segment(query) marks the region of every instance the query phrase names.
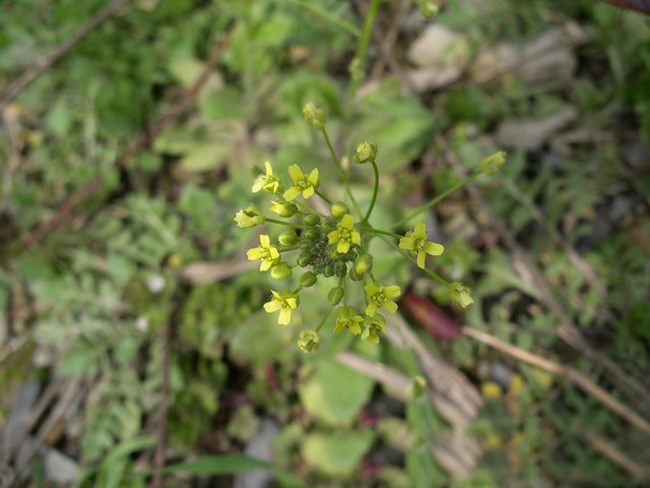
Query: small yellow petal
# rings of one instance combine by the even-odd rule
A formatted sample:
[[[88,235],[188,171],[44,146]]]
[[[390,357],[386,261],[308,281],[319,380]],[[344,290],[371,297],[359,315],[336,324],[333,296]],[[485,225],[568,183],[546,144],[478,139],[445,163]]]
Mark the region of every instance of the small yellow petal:
[[[264,306],[264,310],[269,313],[272,313],[277,311],[280,310],[281,306],[279,302],[275,300],[271,300],[271,301],[265,303]]]
[[[248,250],[247,253],[248,260],[252,261],[260,259],[262,255],[262,249],[258,247],[257,248],[253,248]]]
[[[339,226],[342,228],[350,230],[353,228],[354,219],[353,219],[352,215],[348,214],[346,214],[341,220]]]
[[[414,239],[426,239],[427,235],[427,231],[426,224],[422,223],[417,223],[414,227],[413,235]]]
[[[400,239],[399,246],[400,248],[408,250],[413,250],[415,246],[413,238],[409,237],[404,237]]]
[[[329,244],[333,244],[340,240],[340,231],[336,230],[334,230],[328,234],[328,242]]]
[[[398,307],[397,305],[394,301],[390,300],[385,300],[383,304],[383,306],[389,313],[393,314],[397,311]]]
[[[270,237],[267,235],[261,234],[260,237],[260,243],[262,247],[267,248],[270,246]]]
[[[444,246],[438,243],[428,242],[425,245],[425,250],[427,254],[434,256],[438,256],[444,253]]]
[[[348,240],[339,240],[337,246],[337,252],[343,254],[347,253],[349,251],[350,247],[350,241]]]
[[[302,194],[303,196],[303,198],[307,199],[314,195],[315,191],[313,186],[309,186],[305,189],[304,189]]]
[[[399,286],[395,285],[389,285],[391,286],[384,287],[383,290],[384,295],[390,298],[393,298],[397,297],[401,294],[401,290]]]
[[[417,254],[417,260],[416,258],[417,266],[422,269],[426,268],[425,267],[425,264],[426,254],[424,251],[419,251]]]
[[[296,183],[301,180],[304,179],[304,175],[302,171],[298,165],[294,164],[290,166],[289,166],[288,170],[291,178],[294,183]]]
[[[272,176],[273,174],[272,165],[271,167],[270,161],[265,161],[265,165],[266,173],[267,176]]]
[[[278,318],[278,323],[282,325],[288,325],[290,321],[291,317],[291,311],[292,310],[284,308],[286,309],[281,309]]]
[[[353,244],[360,245],[361,241],[361,237],[359,232],[355,231],[354,231],[352,232],[351,233],[351,240]]]
[[[377,307],[375,303],[374,302],[370,302],[367,306],[365,311],[366,315],[371,316],[369,317],[374,317],[376,313],[377,309]]]
[[[283,196],[287,201],[291,201],[297,197],[300,193],[300,190],[295,186],[293,186],[288,189],[285,192]]]
[[[318,168],[314,168],[311,172],[308,178],[307,177],[308,182],[315,186],[317,185],[318,181],[319,172]]]
[[[265,260],[261,262],[260,267],[260,271],[267,271],[272,265],[273,264],[272,261],[268,260]]]

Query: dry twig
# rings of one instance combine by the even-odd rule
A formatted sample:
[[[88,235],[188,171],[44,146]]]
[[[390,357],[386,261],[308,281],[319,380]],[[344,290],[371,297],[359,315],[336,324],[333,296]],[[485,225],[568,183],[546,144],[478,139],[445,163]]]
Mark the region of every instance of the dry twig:
[[[631,410],[617,399],[580,372],[570,367],[561,365],[500,340],[485,332],[471,327],[465,327],[462,332],[468,336],[528,364],[561,376],[567,379],[598,400],[610,410],[633,425],[650,434],[650,423]]]

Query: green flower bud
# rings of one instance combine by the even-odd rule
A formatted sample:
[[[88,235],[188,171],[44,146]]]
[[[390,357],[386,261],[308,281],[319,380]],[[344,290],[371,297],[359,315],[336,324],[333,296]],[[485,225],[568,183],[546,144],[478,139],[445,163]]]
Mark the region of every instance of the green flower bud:
[[[377,152],[377,148],[376,144],[365,142],[357,145],[356,153],[354,157],[354,161],[359,164],[364,164],[374,162],[376,158]]]
[[[354,270],[359,276],[363,276],[363,275],[371,270],[373,265],[373,257],[369,254],[362,254],[356,261],[354,265]]]
[[[335,268],[335,275],[341,278],[345,277],[347,273],[347,267],[344,262],[338,262],[336,263]]]
[[[324,112],[316,107],[313,102],[310,101],[304,105],[303,110],[303,114],[306,121],[315,128],[319,130],[324,130],[326,121],[326,116]]]
[[[271,267],[271,275],[274,279],[281,280],[285,280],[291,277],[292,273],[292,269],[286,262],[281,262],[276,264]]]
[[[272,201],[270,210],[275,213],[281,217],[285,218],[289,218],[293,216],[299,210],[295,204],[284,201]]]
[[[350,212],[348,208],[344,203],[340,202],[337,202],[331,205],[331,215],[337,219],[343,218],[342,217]]]
[[[312,229],[307,229],[303,234],[305,238],[311,241],[319,239],[321,237],[321,233],[319,229],[315,228],[310,228]]]
[[[298,236],[294,230],[286,230],[279,235],[278,240],[279,243],[284,246],[294,246],[299,240]]]
[[[298,257],[297,260],[297,264],[302,267],[304,267],[308,265],[312,262],[313,257],[311,253],[303,251]]]
[[[424,0],[419,0],[418,5],[419,9],[424,16],[428,18],[432,17],[438,14],[439,10],[439,6],[432,2]]]
[[[336,305],[340,302],[344,295],[344,289],[341,287],[334,287],[336,288],[332,288],[328,294],[328,303],[333,306]]]
[[[352,281],[360,281],[364,278],[356,272],[354,267],[353,267],[350,269],[349,276]]]
[[[303,274],[299,279],[299,283],[301,287],[306,288],[313,286],[317,281],[317,277],[316,276],[313,272],[309,271]]]
[[[304,225],[309,226],[311,227],[316,226],[321,223],[320,222],[321,220],[319,216],[313,214],[309,214],[304,217],[303,221]]]
[[[416,375],[411,379],[411,383],[409,386],[409,396],[413,399],[420,397],[427,392],[427,382],[425,378],[420,375]]]
[[[465,308],[473,303],[474,301],[471,296],[469,288],[468,288],[457,282],[455,282],[450,284],[451,298],[460,305]]]
[[[329,264],[325,266],[324,273],[325,277],[331,277],[334,275],[335,271],[334,266],[333,266]]]
[[[247,228],[262,224],[265,222],[265,217],[259,209],[253,205],[249,205],[245,210],[241,210],[237,212],[234,219],[237,224],[240,228]]]
[[[320,343],[320,336],[318,332],[310,329],[306,329],[301,331],[300,337],[298,341],[298,347],[304,352],[309,353],[318,350]]]
[[[479,167],[479,171],[485,174],[492,174],[498,172],[502,168],[505,163],[506,159],[506,153],[503,151],[497,151],[497,152],[482,160]]]

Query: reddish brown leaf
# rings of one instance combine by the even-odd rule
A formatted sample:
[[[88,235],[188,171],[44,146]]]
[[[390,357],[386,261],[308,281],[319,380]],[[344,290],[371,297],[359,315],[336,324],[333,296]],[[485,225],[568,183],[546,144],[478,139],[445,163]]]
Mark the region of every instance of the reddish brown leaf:
[[[422,326],[429,333],[434,337],[440,339],[453,339],[459,337],[462,333],[461,326],[439,307],[430,300],[410,292],[406,292],[401,300],[400,304],[411,319]]]

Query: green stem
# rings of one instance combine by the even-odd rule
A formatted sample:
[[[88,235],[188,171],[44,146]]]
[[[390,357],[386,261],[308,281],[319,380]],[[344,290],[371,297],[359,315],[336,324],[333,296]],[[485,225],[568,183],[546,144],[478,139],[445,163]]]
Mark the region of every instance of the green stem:
[[[375,161],[371,161],[373,167],[374,175],[374,184],[373,193],[370,205],[364,218],[362,222],[365,223],[368,221],[371,214],[373,210],[375,205],[378,192],[379,182],[379,173],[377,165]]]
[[[327,203],[330,205],[332,205],[332,201],[322,193],[320,191],[316,191],[316,194],[321,198]]]
[[[418,207],[408,215],[392,226],[394,228],[401,227],[416,216],[439,203],[452,193],[464,186],[481,173],[476,172],[468,176],[448,189],[425,204]]]
[[[392,232],[386,231],[369,226],[363,226],[362,229],[363,230],[371,233],[383,235],[400,239],[404,237],[403,235],[397,234]]]
[[[368,46],[370,39],[377,14],[383,0],[371,0],[367,15],[365,19],[360,38],[358,43],[355,57],[365,75],[365,64]],[[359,84],[362,78],[354,78],[350,86],[350,93],[351,97],[355,95]]]
[[[359,207],[350,189],[348,175],[344,170],[335,152],[332,144],[328,134],[325,128],[321,130],[330,153],[330,155],[336,167],[343,182],[345,190],[358,215],[360,216],[361,212]]]
[[[293,203],[297,204],[306,213],[319,216],[324,217],[324,215],[308,206],[308,205],[296,199]]]
[[[265,217],[265,221],[269,222],[290,227],[296,229],[302,229],[302,226],[286,222],[272,218],[268,217]]]
[[[417,265],[417,262],[415,258],[395,244],[384,237],[380,236],[382,240],[399,252],[405,257],[412,262]],[[430,277],[434,280],[443,285],[449,287],[451,284],[434,272],[426,268],[421,269]]]
[[[334,308],[330,308],[321,321],[318,326],[316,330],[316,332],[319,332],[324,325],[326,323]]]
[[[302,0],[289,0],[299,5],[307,10],[309,10],[315,14],[320,16],[328,20],[349,33],[358,38],[361,34],[361,31],[356,26],[336,16],[312,3]]]

